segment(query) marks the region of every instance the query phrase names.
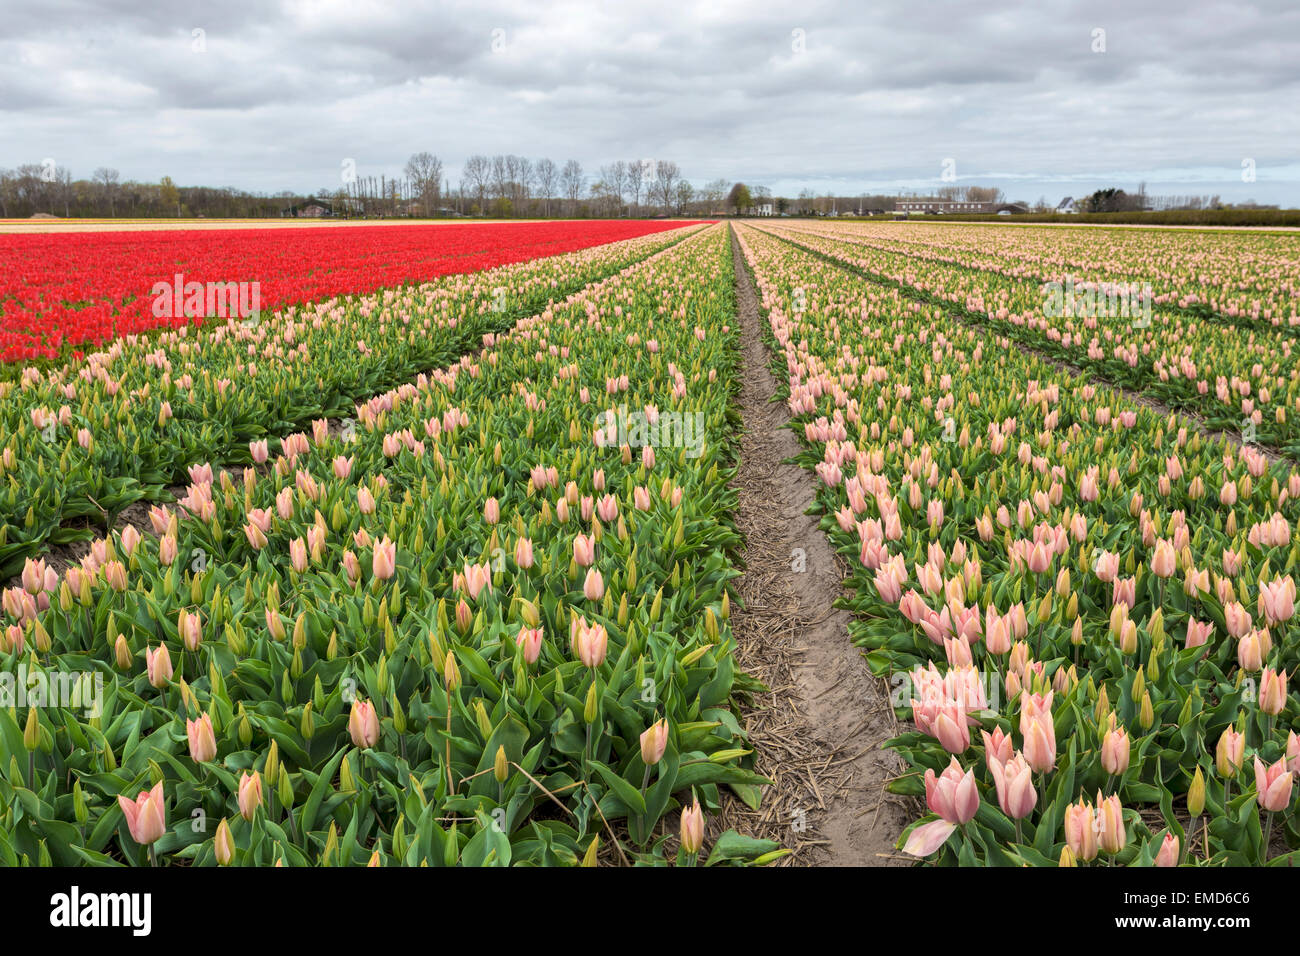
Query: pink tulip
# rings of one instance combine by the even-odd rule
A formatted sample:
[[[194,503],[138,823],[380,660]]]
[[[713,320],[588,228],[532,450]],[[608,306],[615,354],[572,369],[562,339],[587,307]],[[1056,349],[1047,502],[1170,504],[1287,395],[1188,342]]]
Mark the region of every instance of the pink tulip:
[[[1155,858],[1155,867],[1167,868],[1178,866],[1180,855],[1180,841],[1173,833],[1166,833]]]
[[[242,772],[238,782],[237,803],[240,812],[244,819],[251,822],[258,807],[263,803],[263,787],[260,772],[254,771],[251,775],[246,772]]]
[[[594,562],[595,540],[580,533],[574,537],[573,546],[573,559],[578,566],[589,567]]]
[[[1162,579],[1171,577],[1176,569],[1176,556],[1172,545],[1168,540],[1162,539],[1156,543],[1154,552],[1151,558],[1151,572]]]
[[[1005,762],[992,762],[989,767],[994,779],[1000,807],[1009,818],[1017,820],[1027,817],[1036,805],[1037,795],[1032,782],[1032,770],[1021,755],[1015,755]]]
[[[982,730],[981,734],[983,738],[986,762],[990,769],[993,763],[1003,763],[1010,759],[1013,753],[1013,742],[1011,736],[1004,733],[1001,728],[997,727],[992,734]]]
[[[1056,742],[1053,722],[1050,713],[1044,716],[1035,716],[1029,720],[1027,726],[1022,722],[1022,733],[1024,737],[1023,753],[1030,766],[1035,772],[1044,773],[1054,769],[1056,757]]]
[[[691,807],[683,809],[681,817],[680,833],[682,849],[688,854],[697,854],[702,846],[704,835],[704,815],[696,796]]]
[[[1097,795],[1097,806],[1096,815],[1099,847],[1106,853],[1113,855],[1121,851],[1127,843],[1127,837],[1122,808],[1118,795],[1112,795],[1103,799],[1100,790]]]
[[[1260,807],[1270,812],[1278,812],[1286,810],[1290,801],[1294,778],[1291,772],[1287,770],[1285,758],[1280,759],[1268,767],[1256,755],[1254,762],[1257,799]]]
[[[359,512],[364,515],[369,515],[374,513],[376,506],[375,498],[369,489],[364,486],[360,486],[357,491],[357,500]]]
[[[1096,811],[1092,804],[1081,801],[1076,804],[1070,804],[1065,808],[1064,822],[1065,838],[1067,844],[1076,858],[1085,862],[1095,859],[1098,853],[1098,837],[1099,829]]]
[[[521,537],[516,542],[514,553],[515,564],[522,569],[527,569],[532,567],[534,563],[533,545],[530,539]]]
[[[481,592],[486,589],[489,593],[492,589],[490,564],[485,562],[480,564],[464,564],[464,571],[465,587],[471,599],[476,600]]]
[[[201,620],[197,612],[192,613],[183,608],[178,615],[178,633],[186,649],[193,651],[197,651],[202,638],[201,627]]]
[[[1103,738],[1101,749],[1101,760],[1103,768],[1109,775],[1118,776],[1124,774],[1130,763],[1130,742],[1127,732],[1124,728],[1116,728],[1112,727]]]
[[[500,519],[500,506],[498,500],[494,497],[489,497],[485,503],[484,508],[484,518],[485,522],[491,525],[497,524]]]
[[[1189,619],[1187,627],[1186,646],[1190,648],[1199,647],[1205,645],[1213,634],[1214,630],[1212,624],[1199,622],[1194,619]]]
[[[249,446],[250,454],[254,463],[259,464],[263,464],[268,460],[269,454],[269,448],[268,441],[264,439],[260,440],[250,441]]]
[[[535,664],[539,656],[543,642],[543,629],[521,627],[516,639],[517,644],[523,648],[525,661],[529,664]]]
[[[605,587],[601,573],[593,567],[588,570],[584,583],[584,595],[589,600],[596,601],[601,599],[604,595],[605,591]]]
[[[372,571],[375,577],[381,580],[387,580],[393,577],[396,567],[396,545],[386,536],[374,546],[372,561]]]
[[[217,753],[217,744],[210,714],[204,713],[196,720],[187,720],[186,725],[190,754],[192,759],[198,763],[205,763],[214,759]]]
[[[1273,716],[1280,714],[1286,705],[1287,695],[1287,676],[1285,670],[1277,671],[1271,668],[1264,668],[1260,681],[1258,707],[1264,713]]]
[[[579,658],[585,666],[594,669],[602,665],[606,658],[608,643],[608,636],[602,624],[595,624],[588,627],[580,627],[577,636],[577,651]]]
[[[354,700],[349,716],[348,727],[353,744],[359,749],[373,749],[380,737],[380,727],[378,715],[372,703],[367,700]]]
[[[160,689],[168,684],[173,674],[173,669],[166,645],[161,645],[157,648],[146,648],[146,666],[149,684],[155,688]]]
[[[119,805],[126,820],[131,837],[137,844],[146,845],[154,843],[167,832],[165,802],[163,782],[159,781],[150,791],[140,791],[136,800],[132,801],[122,795],[118,795]]]
[[[667,720],[662,718],[644,731],[640,736],[641,757],[646,767],[657,765],[663,757],[668,742],[669,730]]]

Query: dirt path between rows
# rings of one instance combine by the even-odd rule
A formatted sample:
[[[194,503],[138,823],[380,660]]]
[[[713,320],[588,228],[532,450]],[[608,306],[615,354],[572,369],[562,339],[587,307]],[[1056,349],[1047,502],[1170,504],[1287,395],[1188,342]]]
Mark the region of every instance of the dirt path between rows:
[[[886,865],[904,862],[893,846],[903,828],[915,815],[905,799],[885,792],[885,784],[904,769],[899,756],[879,746],[899,730],[884,683],[873,676],[847,633],[850,612],[831,607],[843,593],[841,562],[814,518],[804,513],[814,499],[813,478],[799,466],[785,461],[801,450],[784,405],[771,401],[778,385],[768,368],[770,357],[762,339],[758,301],[732,231],[743,361],[740,403],[743,419],[740,465],[734,484],[739,493],[737,521],[746,541],[738,589],[743,605],[732,614],[738,666],[765,682],[771,692],[758,696],[742,714],[757,758],[756,770],[776,783],[763,791],[761,810],[753,811],[737,800],[725,805],[721,824],[748,835],[772,838],[793,849],[787,864],[847,866]],[[806,570],[796,571],[802,557]]]

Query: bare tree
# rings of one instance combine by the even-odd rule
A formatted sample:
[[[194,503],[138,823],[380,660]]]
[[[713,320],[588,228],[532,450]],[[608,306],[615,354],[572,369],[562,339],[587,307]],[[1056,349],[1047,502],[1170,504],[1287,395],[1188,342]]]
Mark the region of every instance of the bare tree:
[[[442,164],[440,159],[427,151],[422,151],[411,156],[406,165],[404,171],[414,198],[420,201],[426,218],[431,215],[431,209],[436,208],[440,200],[442,177]]]
[[[655,177],[651,185],[650,196],[652,201],[660,205],[664,208],[665,213],[671,213],[675,201],[677,185],[680,179],[680,171],[678,166],[675,162],[667,160],[658,160],[655,165]]]
[[[559,182],[559,171],[554,162],[548,158],[543,158],[537,161],[534,168],[539,192],[544,204],[544,216],[550,216],[550,201],[555,197]]]
[[[605,184],[607,194],[613,206],[613,215],[620,215],[627,186],[627,165],[622,159],[600,169],[601,181]]]
[[[586,187],[586,179],[581,165],[577,160],[569,159],[564,165],[561,176],[564,194],[570,203],[570,215],[575,214],[577,201],[581,199]]]
[[[508,175],[506,165],[506,157],[501,154],[491,157],[489,178],[490,186],[490,194],[494,200],[505,200],[508,181]]]
[[[646,171],[642,160],[632,160],[627,163],[626,172],[628,193],[631,198],[631,214],[634,218],[638,213]]]
[[[674,198],[677,214],[685,214],[695,198],[695,189],[689,181],[682,179],[676,185]]]
[[[92,173],[92,180],[96,185],[103,198],[107,200],[111,217],[115,217],[115,195],[119,179],[119,172],[115,169],[103,167],[99,167]]]
[[[468,156],[465,162],[462,173],[463,180],[467,183],[477,196],[480,215],[485,214],[486,210],[486,195],[491,179],[488,157],[479,154]]]

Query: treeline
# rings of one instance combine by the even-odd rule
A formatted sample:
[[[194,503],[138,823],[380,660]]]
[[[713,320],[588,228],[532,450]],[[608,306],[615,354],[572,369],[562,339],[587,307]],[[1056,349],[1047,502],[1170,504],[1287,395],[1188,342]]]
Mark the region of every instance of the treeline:
[[[117,169],[97,168],[89,179],[76,179],[67,168],[48,162],[0,170],[0,218],[27,218],[32,216],[152,218],[156,217],[263,218],[320,213],[341,217],[387,217],[487,216],[496,218],[595,217],[674,215],[700,216],[724,213],[730,183],[720,179],[697,186],[685,178],[676,162],[669,160],[618,160],[588,173],[577,159],[560,164],[549,158],[532,159],[516,155],[470,155],[454,183],[437,155],[422,151],[411,156],[400,175],[370,174],[348,159],[341,166],[339,182],[305,195],[286,191],[270,195],[227,188],[177,186],[169,176],[156,183],[122,182]]]
[[[157,183],[122,181],[117,170],[103,167],[95,170],[89,179],[74,179],[68,168],[47,164],[24,164],[16,169],[0,169],[0,218],[26,218],[41,214],[63,217],[122,218],[146,218],[192,216],[219,218],[247,218],[278,217],[284,208],[303,198],[287,192],[272,196],[230,188],[178,186],[167,176]]]
[[[1014,222],[1057,223],[1073,224],[1088,223],[1119,225],[1172,225],[1212,227],[1221,226],[1253,226],[1300,227],[1300,210],[1286,210],[1274,208],[1238,208],[1183,209],[1156,211],[1134,211],[1066,214],[1052,213],[1037,213],[1019,214],[1011,217]],[[1007,221],[1007,217],[985,214],[963,214],[959,215],[926,215],[922,221]]]

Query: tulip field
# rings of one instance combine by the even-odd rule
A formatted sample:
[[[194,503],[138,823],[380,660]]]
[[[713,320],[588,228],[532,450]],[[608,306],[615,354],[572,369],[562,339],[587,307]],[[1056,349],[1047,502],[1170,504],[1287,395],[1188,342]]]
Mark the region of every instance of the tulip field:
[[[910,855],[963,865],[1073,865],[1104,861],[1127,865],[1290,863],[1298,836],[1290,795],[1300,755],[1288,678],[1296,666],[1294,525],[1300,481],[1292,460],[1200,433],[1195,422],[1135,402],[1114,387],[1117,382],[1166,398],[1192,393],[1218,367],[1232,384],[1206,419],[1247,415],[1282,453],[1297,394],[1287,331],[1237,330],[1235,318],[1168,316],[1119,340],[1118,319],[1064,332],[1029,309],[1027,287],[1001,269],[984,272],[875,249],[889,228],[798,224],[742,229],[741,234],[770,325],[773,349],[789,383],[787,401],[807,445],[803,463],[817,474],[825,525],[850,564],[857,640],[875,673],[890,678],[913,729],[890,742],[916,772],[893,782],[895,790],[923,796],[929,811],[900,843]],[[1297,306],[1244,292],[1240,307],[1262,300],[1289,329]],[[1070,357],[1109,380],[1062,370],[1047,359],[1068,349]],[[1175,355],[1208,367],[1167,376]],[[1181,331],[1194,328],[1204,347],[1177,346]],[[1292,246],[1266,250],[1270,262],[1296,253]]]
[[[754,283],[760,327],[823,531],[843,560],[850,635],[902,724],[887,746],[906,769],[883,783],[911,808],[895,857],[947,866],[1293,865],[1300,843],[1292,781],[1300,766],[1296,585],[1300,469],[1300,239],[1293,235],[1048,229],[770,219],[735,223],[598,222],[0,235],[0,865],[133,866],[760,865],[801,861],[795,843],[716,825],[733,803],[759,811],[770,788],[744,716],[762,681],[737,665],[736,580],[743,574],[736,480],[743,431],[740,284]],[[149,290],[176,275],[260,286],[257,314],[157,313]],[[1066,282],[1088,309],[1057,308],[1051,295]]]

